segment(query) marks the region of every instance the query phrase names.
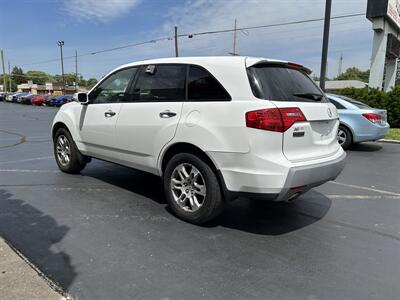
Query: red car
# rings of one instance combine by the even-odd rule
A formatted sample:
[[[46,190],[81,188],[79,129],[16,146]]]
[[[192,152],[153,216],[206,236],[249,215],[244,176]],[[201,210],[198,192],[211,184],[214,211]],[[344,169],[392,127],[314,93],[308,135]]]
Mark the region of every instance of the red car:
[[[35,97],[31,100],[32,105],[43,105],[44,101],[45,102],[47,95],[39,95]]]

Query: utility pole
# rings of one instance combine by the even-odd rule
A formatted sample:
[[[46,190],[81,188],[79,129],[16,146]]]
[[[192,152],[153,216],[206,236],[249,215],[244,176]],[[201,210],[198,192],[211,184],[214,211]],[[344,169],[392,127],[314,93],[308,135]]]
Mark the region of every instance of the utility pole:
[[[75,50],[75,89],[77,93],[78,91],[78,67],[77,50]]]
[[[321,63],[320,84],[321,89],[325,91],[326,72],[327,64],[328,46],[329,42],[330,20],[331,16],[331,12],[332,0],[326,0],[325,13],[324,28],[323,39],[322,54]]]
[[[6,83],[5,70],[4,60],[3,49],[1,49],[1,59],[2,63],[3,79],[3,91],[6,92],[7,92],[7,87]]]
[[[236,53],[236,47],[237,31],[237,19],[235,18],[234,24],[233,39],[233,50],[232,55],[234,56],[238,55]]]
[[[178,49],[178,28],[176,25],[174,28],[174,33],[175,49],[175,54],[177,58],[179,56]]]
[[[342,51],[340,57],[339,61],[338,76],[340,76],[342,72],[343,55],[343,53]]]
[[[8,72],[9,78],[8,76],[9,88],[9,92],[11,92],[11,67],[9,59],[8,62]]]
[[[58,41],[58,45],[60,48],[61,60],[62,76],[63,89],[63,93],[65,93],[65,79],[64,72],[63,55],[63,51],[64,41]]]

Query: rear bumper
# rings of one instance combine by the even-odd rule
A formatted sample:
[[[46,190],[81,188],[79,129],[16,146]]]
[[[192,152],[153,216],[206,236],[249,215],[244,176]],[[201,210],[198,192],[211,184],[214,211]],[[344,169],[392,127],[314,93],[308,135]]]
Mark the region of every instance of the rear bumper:
[[[289,201],[293,198],[308,191],[312,188],[320,185],[328,181],[333,180],[339,175],[344,168],[346,153],[340,150],[335,156],[316,163],[304,165],[299,165],[281,166],[282,172],[277,172],[261,173],[257,171],[251,172],[248,169],[246,172],[235,170],[236,171],[219,169],[220,180],[223,186],[225,197],[230,200],[240,197],[262,199],[276,201]]]
[[[274,201],[287,201],[294,197],[304,193],[314,187],[321,185],[326,182],[332,180],[336,179],[343,169],[345,164],[346,153],[343,153],[340,157],[334,160],[323,163],[314,164],[309,166],[299,167],[294,167],[289,170],[289,173],[284,186],[281,192]]]
[[[384,138],[385,136],[388,132],[390,128],[389,124],[387,123],[383,126],[379,125],[375,125],[371,123],[368,127],[364,127],[361,132],[354,132],[353,141],[356,142],[376,141],[376,140]]]

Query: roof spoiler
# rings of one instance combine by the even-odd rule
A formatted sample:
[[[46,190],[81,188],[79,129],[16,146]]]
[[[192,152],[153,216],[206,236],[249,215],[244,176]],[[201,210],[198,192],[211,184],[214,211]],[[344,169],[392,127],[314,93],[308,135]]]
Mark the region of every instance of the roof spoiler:
[[[285,61],[276,60],[264,59],[259,59],[247,57],[246,60],[246,67],[249,67],[261,64],[270,64],[281,65],[300,70],[304,71],[306,74],[310,75],[312,72],[312,70],[302,65],[291,62]]]

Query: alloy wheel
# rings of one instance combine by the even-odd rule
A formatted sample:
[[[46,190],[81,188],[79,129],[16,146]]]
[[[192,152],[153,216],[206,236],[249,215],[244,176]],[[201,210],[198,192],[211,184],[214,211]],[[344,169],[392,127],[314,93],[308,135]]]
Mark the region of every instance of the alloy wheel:
[[[71,159],[71,151],[70,144],[67,138],[63,135],[59,135],[57,139],[57,140],[56,148],[57,158],[59,162],[62,166],[67,166],[69,163]]]
[[[193,165],[189,163],[182,163],[177,166],[172,173],[170,187],[174,200],[178,205],[181,209],[187,212],[194,212],[201,208],[203,204],[206,197],[206,185],[203,176],[199,170]]]
[[[338,142],[341,145],[345,143],[347,138],[347,135],[345,131],[341,129],[339,129],[338,132],[337,136]]]

